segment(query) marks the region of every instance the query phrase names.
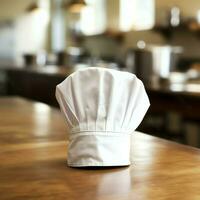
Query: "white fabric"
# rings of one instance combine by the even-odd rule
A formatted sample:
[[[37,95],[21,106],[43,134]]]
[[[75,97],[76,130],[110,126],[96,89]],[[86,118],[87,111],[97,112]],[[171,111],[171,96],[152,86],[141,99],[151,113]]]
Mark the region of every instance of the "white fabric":
[[[56,87],[56,97],[68,126],[71,131],[69,136],[68,157],[67,159],[70,166],[115,166],[130,165],[130,139],[131,135],[141,122],[150,104],[142,82],[133,74],[109,69],[92,67],[79,70],[72,74]]]

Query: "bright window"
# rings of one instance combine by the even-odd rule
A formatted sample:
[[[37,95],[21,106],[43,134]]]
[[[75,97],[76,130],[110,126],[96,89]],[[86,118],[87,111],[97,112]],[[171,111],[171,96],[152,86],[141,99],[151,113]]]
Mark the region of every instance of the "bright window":
[[[80,25],[82,33],[86,35],[92,35],[104,32],[106,28],[106,23],[105,0],[85,0],[85,1],[87,5],[81,12],[80,17]]]
[[[150,29],[154,26],[155,20],[155,4],[154,0],[120,0],[120,28],[122,31],[139,30],[143,30]]]

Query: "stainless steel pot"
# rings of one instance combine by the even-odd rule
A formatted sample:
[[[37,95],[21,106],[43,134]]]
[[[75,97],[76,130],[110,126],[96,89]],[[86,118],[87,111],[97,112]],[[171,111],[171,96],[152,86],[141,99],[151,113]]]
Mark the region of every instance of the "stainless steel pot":
[[[127,68],[128,71],[134,73],[141,79],[145,82],[151,82],[154,77],[161,78],[168,78],[170,73],[171,72],[176,71],[177,67],[177,63],[179,59],[180,54],[184,51],[182,47],[164,46],[159,46],[151,45],[144,49],[130,49],[128,50],[126,55],[125,64]]]

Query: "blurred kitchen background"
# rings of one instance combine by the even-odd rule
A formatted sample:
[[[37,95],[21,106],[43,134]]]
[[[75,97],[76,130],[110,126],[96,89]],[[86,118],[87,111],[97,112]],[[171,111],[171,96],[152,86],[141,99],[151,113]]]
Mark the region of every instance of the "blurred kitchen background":
[[[0,0],[0,96],[15,95],[43,102],[56,107],[58,106],[54,96],[55,86],[76,69],[87,67],[105,67],[135,73],[144,83],[151,102],[151,107],[142,123],[138,129],[150,134],[200,148],[200,30],[200,0],[84,0]]]

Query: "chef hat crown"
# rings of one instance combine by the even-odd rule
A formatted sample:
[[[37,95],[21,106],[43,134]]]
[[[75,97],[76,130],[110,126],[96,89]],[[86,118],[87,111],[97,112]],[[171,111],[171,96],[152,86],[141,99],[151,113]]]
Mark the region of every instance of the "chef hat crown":
[[[68,156],[67,160],[70,166],[121,166],[130,164],[130,155],[131,135],[141,122],[150,104],[142,82],[133,74],[109,69],[92,67],[90,68],[82,69],[75,72],[69,76],[61,83],[56,88],[56,97],[70,131],[69,135]]]

